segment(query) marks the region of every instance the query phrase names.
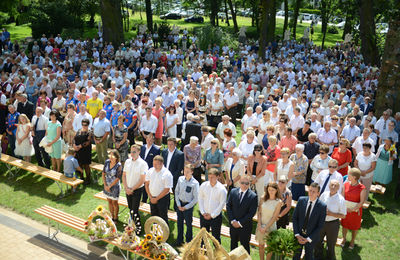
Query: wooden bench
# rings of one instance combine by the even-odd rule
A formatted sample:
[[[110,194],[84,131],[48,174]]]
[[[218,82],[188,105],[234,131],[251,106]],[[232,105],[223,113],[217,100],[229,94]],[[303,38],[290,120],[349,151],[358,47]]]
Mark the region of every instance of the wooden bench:
[[[141,203],[140,208],[139,206],[139,211],[149,214],[151,213],[150,206],[149,204],[145,203]],[[230,238],[230,236],[229,227],[223,225],[221,228],[221,235]],[[176,212],[169,210],[168,211],[168,219],[177,222],[177,216]],[[118,202],[119,205],[126,207],[128,207],[128,205],[127,201],[125,197],[120,196]],[[195,217],[193,217],[193,219],[192,223],[193,227],[200,228],[200,219]],[[104,200],[106,201],[107,199],[102,191],[98,193],[93,196],[98,199]],[[250,242],[250,244],[254,246],[258,246],[258,242],[255,239],[255,235],[252,234]]]
[[[83,180],[75,178],[68,178],[63,174],[59,172],[42,167],[22,160],[5,154],[1,154],[1,158],[0,161],[7,164],[33,173],[54,180],[59,188],[61,193],[61,197],[65,196],[64,195],[62,184],[68,185],[74,188],[83,183]]]
[[[46,205],[45,205],[33,211],[38,214],[39,214],[48,219],[48,237],[57,241],[58,243],[57,235],[60,231],[59,224],[62,224],[80,232],[85,233],[85,224],[86,220],[72,215]],[[104,241],[117,247],[122,255],[124,259],[129,259],[129,252],[131,252],[142,257],[146,259],[152,259],[140,253],[131,250],[127,250],[126,254],[123,252],[116,242],[115,239],[111,240],[104,239]],[[55,232],[51,233],[50,219],[54,221],[58,224]]]

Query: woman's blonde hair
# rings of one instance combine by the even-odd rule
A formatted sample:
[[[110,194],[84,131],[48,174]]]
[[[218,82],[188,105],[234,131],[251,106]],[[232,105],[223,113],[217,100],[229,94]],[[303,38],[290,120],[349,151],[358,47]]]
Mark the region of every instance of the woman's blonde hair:
[[[26,122],[26,123],[30,123],[30,121],[28,117],[24,114],[20,114],[19,119],[18,121],[20,121],[18,122],[22,124],[21,119],[24,118]]]

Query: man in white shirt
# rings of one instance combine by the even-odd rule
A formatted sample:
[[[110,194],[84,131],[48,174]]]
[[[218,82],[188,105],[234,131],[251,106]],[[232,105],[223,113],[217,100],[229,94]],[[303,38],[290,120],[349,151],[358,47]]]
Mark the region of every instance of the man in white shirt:
[[[231,83],[228,83],[227,85],[229,89],[229,93],[226,93],[224,97],[224,105],[226,110],[227,116],[228,114],[231,118],[231,122],[235,125],[236,125],[236,119],[237,107],[239,103],[239,98],[238,94],[235,93],[235,90]]]
[[[325,192],[325,191],[329,191],[329,182],[333,180],[337,180],[340,183],[339,192],[341,192],[343,185],[343,179],[342,175],[338,172],[337,171],[338,165],[338,161],[334,159],[331,159],[328,164],[329,168],[320,172],[314,182],[318,183],[321,188],[321,194]]]
[[[253,114],[253,108],[249,107],[246,109],[246,113],[242,119],[242,123],[241,126],[243,133],[247,132],[248,128],[252,127],[255,131],[258,126],[259,122],[257,117]]]
[[[349,119],[349,125],[346,125],[343,129],[342,134],[341,132],[341,137],[343,137],[349,140],[352,145],[356,138],[360,136],[360,130],[358,126],[356,126],[356,119],[353,117]]]
[[[146,174],[148,170],[148,166],[146,162],[139,156],[140,152],[140,146],[136,144],[131,146],[131,157],[126,160],[123,171],[123,179],[122,179],[127,199],[129,211],[131,215],[131,218],[135,220],[138,219],[135,223],[136,225],[140,224],[140,219],[139,208],[142,195],[144,189],[144,185]]]
[[[151,216],[158,216],[162,218],[168,226],[168,210],[170,202],[170,190],[173,186],[173,177],[169,170],[164,167],[164,158],[160,155],[156,155],[153,160],[153,166],[146,175],[145,180],[145,187],[148,197],[150,201]]]
[[[98,157],[98,162],[102,164],[104,164],[106,159],[108,158],[107,147],[107,139],[111,131],[110,124],[109,120],[107,120],[106,115],[106,111],[102,109],[99,113],[99,117],[95,118],[95,119],[93,123],[93,130],[94,138],[96,146],[96,150]]]
[[[222,215],[221,213],[226,201],[227,192],[225,188],[218,180],[220,173],[217,169],[213,168],[208,171],[208,180],[201,185],[199,189],[199,195],[198,200],[199,204],[200,216],[200,225],[202,229],[204,226],[209,233],[211,228],[212,235],[220,242],[221,241],[220,237],[222,222]]]
[[[201,143],[201,147],[204,152],[210,148],[211,148],[211,140],[215,139],[214,138],[214,136],[210,133],[209,128],[208,126],[202,126],[201,131],[202,129],[202,138],[203,136]]]
[[[235,125],[231,122],[230,123],[230,118],[228,115],[224,115],[223,117],[222,115],[222,122],[219,123],[217,127],[216,132],[217,137],[220,141],[221,143],[224,139],[224,131],[227,127],[228,128],[232,130],[232,137],[235,137],[236,135],[236,129]]]
[[[93,119],[92,116],[86,111],[86,107],[85,104],[81,104],[79,107],[80,111],[79,114],[76,115],[73,122],[73,128],[75,132],[78,132],[82,127],[81,122],[84,118],[88,119],[90,123],[89,126],[89,130],[92,126]]]
[[[317,132],[317,142],[321,145],[325,144],[329,146],[329,153],[330,155],[333,151],[333,148],[336,143],[337,145],[338,140],[336,131],[332,129],[331,130],[331,125],[332,125],[330,121],[326,121],[325,123],[324,121],[324,128],[320,128]]]
[[[293,114],[290,120],[289,124],[292,129],[294,135],[296,135],[298,130],[302,128],[304,128],[303,127],[305,123],[304,117],[300,114],[301,110],[300,107],[295,107],[293,111]]]
[[[321,230],[319,240],[315,247],[315,255],[316,259],[324,259],[324,238],[326,235],[327,245],[327,259],[336,259],[335,254],[335,247],[337,239],[340,226],[340,222],[339,219],[345,218],[347,213],[346,209],[345,200],[343,196],[338,192],[340,188],[340,183],[336,180],[331,180],[329,184],[329,191],[324,192],[319,199],[327,205],[327,212],[324,226]]]
[[[152,116],[152,111],[151,107],[146,107],[146,114],[145,116],[141,118],[140,127],[140,131],[142,136],[146,141],[146,136],[150,133],[156,134],[155,133],[158,126],[158,120],[153,114]]]
[[[375,143],[371,137],[370,136],[371,130],[368,128],[364,128],[364,129],[361,136],[357,137],[352,145],[353,154],[356,155],[361,152],[363,151],[363,147],[362,147],[364,143],[369,143],[372,145],[371,152],[375,153]]]

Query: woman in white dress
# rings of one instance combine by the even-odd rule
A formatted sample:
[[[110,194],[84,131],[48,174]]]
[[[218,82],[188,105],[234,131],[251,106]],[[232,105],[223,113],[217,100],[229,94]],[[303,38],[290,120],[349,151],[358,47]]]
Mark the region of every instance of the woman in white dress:
[[[264,111],[262,115],[263,115],[262,119],[259,121],[258,132],[258,137],[257,135],[258,143],[262,144],[261,143],[263,138],[266,133],[267,129],[268,126],[273,125],[272,121],[270,119],[270,114],[268,111]]]
[[[259,252],[260,260],[264,260],[265,250],[265,239],[271,231],[277,230],[276,220],[277,221],[282,206],[281,195],[277,183],[271,182],[264,189],[264,194],[262,198],[259,203],[258,212],[257,210],[258,223],[256,231],[256,239],[259,244]],[[267,253],[267,260],[272,258],[272,253]]]
[[[177,136],[177,130],[178,116],[176,113],[175,107],[176,106],[172,105],[168,108],[167,109],[167,113],[165,119],[165,124],[164,122],[166,132],[168,137],[172,137],[176,138]]]
[[[25,161],[30,162],[32,154],[33,156],[34,154],[34,148],[32,143],[31,128],[30,122],[28,118],[25,114],[21,114],[19,117],[19,122],[16,133],[16,141],[14,153],[18,156],[22,156]]]
[[[281,176],[285,176],[288,180],[288,184],[290,187],[291,183],[291,180],[293,176],[294,170],[294,164],[290,159],[289,161],[290,152],[289,148],[284,147],[286,148],[282,148],[280,152],[281,158],[277,160],[277,163],[275,168],[274,179],[277,183]]]

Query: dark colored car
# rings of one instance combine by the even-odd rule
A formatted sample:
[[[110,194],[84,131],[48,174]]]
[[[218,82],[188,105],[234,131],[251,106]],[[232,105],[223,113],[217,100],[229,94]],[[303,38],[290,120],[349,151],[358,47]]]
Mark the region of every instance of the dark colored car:
[[[182,16],[180,14],[176,13],[168,13],[164,15],[160,15],[160,19],[165,19],[163,20],[169,19],[178,20],[182,18]]]
[[[187,18],[184,21],[188,23],[202,23],[204,22],[204,18],[200,16],[191,16]]]

